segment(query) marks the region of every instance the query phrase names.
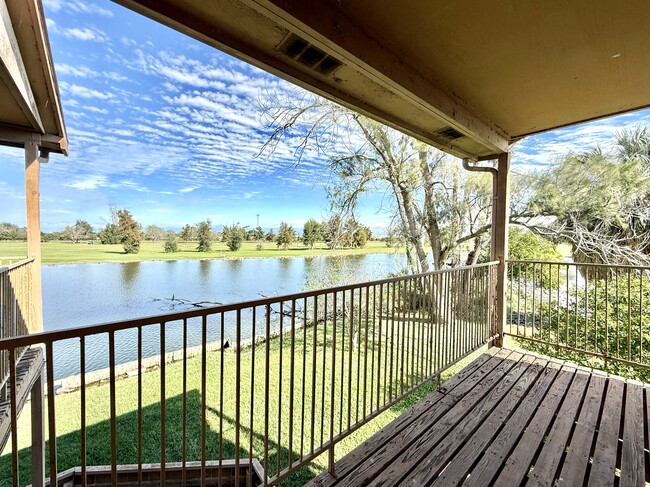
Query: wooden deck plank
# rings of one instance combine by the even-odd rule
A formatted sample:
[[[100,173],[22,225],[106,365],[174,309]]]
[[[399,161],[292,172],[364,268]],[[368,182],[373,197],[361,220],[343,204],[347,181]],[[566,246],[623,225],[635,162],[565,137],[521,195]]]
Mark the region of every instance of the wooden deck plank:
[[[420,409],[418,414],[408,424],[404,424],[399,428],[389,427],[385,428],[386,432],[379,432],[359,447],[336,463],[336,478],[328,473],[322,474],[307,485],[334,485],[345,477],[346,484],[352,481],[346,476],[351,475],[358,477],[362,475],[364,471],[373,467],[376,461],[385,462],[395,449],[407,445],[406,441],[416,441],[422,428],[437,421],[455,405],[458,401],[490,375],[504,360],[512,355],[512,351],[502,349],[492,354],[489,359],[474,370],[459,383],[453,387],[445,387],[440,391],[432,394],[438,399],[425,409]]]
[[[468,418],[467,413],[473,409],[503,378],[525,355],[515,352],[494,369],[474,388],[466,395],[437,422],[428,422],[426,427],[422,427],[415,438],[411,438],[408,443],[401,441],[396,442],[389,458],[383,459],[375,464],[380,468],[374,468],[363,469],[361,475],[356,475],[359,470],[350,476],[354,481],[345,485],[372,485],[377,486],[396,485],[406,472],[410,471],[429,451],[428,445],[436,444],[463,420]]]
[[[552,485],[557,475],[561,460],[572,431],[573,426],[577,419],[591,375],[588,371],[578,369],[574,380],[553,423],[550,431],[539,456],[535,462],[533,471],[527,485],[534,486],[547,486]]]
[[[644,446],[643,401],[643,385],[634,381],[627,381],[626,386],[626,394],[622,449],[620,472],[620,487],[630,487],[643,485],[645,477]]]
[[[575,428],[558,481],[559,485],[573,486],[582,485],[587,472],[591,451],[601,408],[603,404],[603,394],[605,390],[606,379],[604,375],[592,374],[588,389]]]
[[[578,374],[578,370],[566,364],[561,371],[558,379],[538,410],[518,442],[513,453],[507,460],[503,469],[495,481],[494,485],[509,487],[520,484],[526,476],[539,446],[543,443],[546,433],[554,418],[558,409],[565,398],[569,389],[573,386],[576,381],[578,386],[582,384],[586,386],[587,378],[584,374]]]
[[[534,410],[545,394],[558,372],[560,367],[556,364],[551,364],[545,359],[539,357],[530,370],[531,374],[535,372],[536,367],[540,368],[530,388],[524,390],[521,383],[516,385],[508,396],[496,410],[494,415],[486,421],[467,443],[457,452],[452,460],[432,485],[442,487],[457,485],[464,481],[471,469],[471,477],[475,477],[475,469],[471,468],[481,456],[502,426],[507,425],[516,420],[515,416],[526,411]],[[491,478],[482,481],[478,471],[476,475],[477,485],[489,485]],[[512,432],[508,431],[502,438],[512,438]],[[522,427],[517,429],[517,436],[523,428]]]
[[[451,460],[455,454],[482,425],[492,422],[500,423],[503,418],[507,417],[540,373],[546,361],[538,359],[527,354],[489,393],[473,410],[468,413],[466,420],[451,431],[441,442],[434,446],[424,460],[420,462],[412,472],[408,474],[409,482],[418,485],[427,485],[434,480]]]
[[[463,394],[453,390],[463,387],[461,389],[475,385],[486,372],[484,365],[489,369],[499,363],[503,357],[509,355],[501,352],[497,349],[487,350],[459,372],[443,383],[440,390],[434,392],[419,402],[406,412],[387,425],[336,463],[336,476],[332,476],[328,471],[322,473],[306,485],[311,486],[332,486],[363,463],[378,449],[395,436],[400,434],[423,414],[438,403],[443,401],[449,404],[442,405],[441,412],[446,406],[451,407],[453,400]]]
[[[575,369],[565,367],[561,374],[560,371],[562,367],[560,363],[552,361],[547,365],[544,376],[549,383],[547,384],[543,377],[536,385],[536,389],[528,395],[497,436],[472,470],[470,476],[462,485],[478,487],[479,486],[491,485],[495,476],[512,450],[540,404],[547,394],[551,394],[551,401],[567,387],[573,376]]]
[[[638,383],[544,357],[501,349],[452,381],[447,391],[436,391],[408,412],[336,464],[337,478],[324,473],[309,485],[367,486],[424,485],[442,487],[459,485],[470,486],[502,485],[508,487],[529,485],[584,485],[623,486],[642,485],[648,475],[648,422],[650,415],[650,389]],[[343,461],[345,471],[338,468]]]
[[[621,418],[621,411],[625,384],[623,380],[609,377],[607,381],[605,400],[600,422],[598,426],[597,438],[588,483],[589,487],[606,486],[614,485]]]

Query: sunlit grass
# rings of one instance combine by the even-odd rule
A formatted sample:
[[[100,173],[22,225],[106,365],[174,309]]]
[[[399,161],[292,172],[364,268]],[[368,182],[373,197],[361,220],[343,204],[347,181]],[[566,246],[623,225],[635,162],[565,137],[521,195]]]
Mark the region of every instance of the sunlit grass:
[[[312,250],[297,242],[286,250],[277,247],[275,243],[269,242],[262,242],[262,250],[257,250],[257,242],[245,242],[240,250],[233,252],[229,251],[224,243],[214,243],[212,252],[197,252],[197,242],[179,242],[179,252],[173,253],[164,253],[163,242],[144,241],[138,254],[125,254],[121,245],[111,245],[63,242],[47,242],[42,244],[42,256],[44,264],[81,263],[112,262],[132,262],[148,260],[216,259],[227,258],[253,258],[286,257],[332,255],[349,255],[402,252],[404,249],[388,248],[384,242],[369,241],[364,248],[328,250],[323,243],[317,243]],[[10,241],[0,241],[0,258],[18,258],[26,256],[27,252],[26,242]]]
[[[206,459],[235,458],[236,417],[240,417],[239,453],[242,458],[249,457],[251,438],[250,422],[253,417],[252,454],[264,464],[263,450],[265,433],[264,420],[268,408],[269,474],[276,474],[279,456],[281,469],[286,467],[290,455],[294,462],[310,449],[312,438],[316,446],[328,438],[332,405],[334,412],[335,435],[342,422],[344,430],[348,420],[347,411],[348,397],[352,398],[350,423],[363,416],[364,396],[367,413],[372,400],[376,408],[377,387],[364,372],[371,368],[373,357],[377,368],[380,349],[374,348],[361,340],[358,350],[350,350],[348,337],[343,337],[338,329],[336,356],[332,356],[332,330],[330,325],[326,335],[320,327],[314,344],[313,328],[296,330],[293,345],[288,335],[269,341],[269,400],[267,408],[263,400],[265,395],[266,343],[243,349],[239,355],[241,373],[239,383],[236,374],[237,353],[231,349],[206,353],[206,418],[207,424]],[[87,465],[108,465],[111,461],[110,436],[110,387],[105,384],[87,389]],[[137,414],[138,376],[116,381],[117,449],[117,464],[137,463],[138,427]],[[80,464],[80,395],[79,391],[56,396],[56,417],[58,472]],[[142,375],[142,462],[160,462],[161,372],[157,369]],[[165,382],[166,430],[166,462],[180,461],[182,457],[183,393],[183,362],[166,364]],[[186,460],[191,461],[201,459],[201,357],[186,360]],[[336,457],[340,458],[433,390],[437,385],[433,379],[418,390],[351,434],[336,446]],[[30,482],[30,437],[29,406],[20,417],[18,428],[21,486]],[[327,454],[320,456],[285,481],[282,485],[301,485],[327,467]],[[0,459],[0,486],[11,485],[11,456],[8,448]],[[380,384],[379,397],[383,399],[391,382],[395,387],[400,369],[397,358],[393,363],[393,380]],[[330,403],[332,376],[337,388],[334,404]],[[424,354],[406,354],[407,361],[416,358],[423,364]],[[390,367],[385,359],[382,369],[390,377]],[[447,377],[462,367],[466,361],[446,373]],[[291,449],[288,440],[290,424],[293,429]],[[407,377],[412,385],[423,377]],[[352,357],[352,368],[346,368]],[[222,365],[224,379],[220,383]],[[312,397],[315,407],[312,413]]]

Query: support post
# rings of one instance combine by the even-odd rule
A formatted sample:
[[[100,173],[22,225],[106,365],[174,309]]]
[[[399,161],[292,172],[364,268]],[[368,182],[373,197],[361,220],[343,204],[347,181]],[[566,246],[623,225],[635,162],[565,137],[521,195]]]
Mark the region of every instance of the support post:
[[[28,257],[35,259],[31,265],[31,306],[27,323],[29,334],[43,331],[42,300],[41,267],[41,238],[40,215],[40,172],[39,149],[40,136],[35,134],[33,139],[25,142],[25,166],[27,247]]]
[[[44,388],[43,373],[41,369],[31,391],[31,433],[32,437],[31,452],[32,480],[33,487],[43,487],[45,484],[45,452],[44,429]]]
[[[510,188],[510,176],[509,171],[510,153],[499,154],[497,169],[496,182],[494,186],[492,220],[491,249],[491,260],[498,260],[495,291],[495,313],[494,313],[497,337],[494,344],[500,347],[505,345],[504,332],[504,327],[506,319],[506,261],[508,254],[508,235]]]

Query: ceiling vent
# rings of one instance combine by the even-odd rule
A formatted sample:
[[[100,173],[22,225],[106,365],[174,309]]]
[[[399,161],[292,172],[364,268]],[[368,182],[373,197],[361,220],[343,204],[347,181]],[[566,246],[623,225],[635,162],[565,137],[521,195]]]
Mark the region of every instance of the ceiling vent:
[[[443,137],[448,140],[452,140],[460,138],[464,136],[464,135],[455,129],[451,127],[446,127],[444,128],[439,130],[435,132],[435,134]]]
[[[277,47],[276,49],[293,59],[306,66],[324,75],[330,75],[343,65],[342,62],[327,54],[320,49],[310,44],[305,40],[290,32]]]

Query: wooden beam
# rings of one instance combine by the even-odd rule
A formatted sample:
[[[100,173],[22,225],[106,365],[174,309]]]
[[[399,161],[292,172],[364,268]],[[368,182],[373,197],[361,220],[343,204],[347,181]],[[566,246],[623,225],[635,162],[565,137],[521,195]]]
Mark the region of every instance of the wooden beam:
[[[510,175],[509,171],[510,159],[510,154],[506,153],[498,157],[496,184],[494,188],[492,216],[491,251],[491,260],[498,260],[496,283],[496,303],[495,318],[498,337],[495,342],[496,346],[504,346],[504,327],[506,316],[506,260],[508,256],[508,233],[510,190]]]
[[[34,129],[42,133],[45,131],[31,87],[13,27],[11,18],[5,0],[0,0],[0,77],[9,89]]]
[[[242,0],[242,3],[250,5],[279,24],[307,39],[326,46],[341,60],[355,67],[370,78],[414,104],[443,120],[451,127],[497,153],[507,152],[510,142],[504,131],[482,119],[460,100],[433,81],[431,77],[424,75],[393,52],[378,38],[365,31],[358,25],[345,17],[341,10],[336,8],[334,3],[326,1],[308,2],[301,0]]]
[[[68,153],[68,143],[67,138],[52,134],[35,134],[33,130],[5,125],[0,124],[0,145],[24,148],[26,142],[33,140],[35,135],[40,138],[40,148],[67,155]]]
[[[41,267],[41,239],[40,216],[40,172],[39,149],[40,137],[36,136],[32,140],[25,142],[25,163],[26,205],[27,237],[28,257],[35,259],[31,266],[32,309],[30,315],[33,321],[28,324],[28,330],[30,334],[43,331],[42,302]]]

